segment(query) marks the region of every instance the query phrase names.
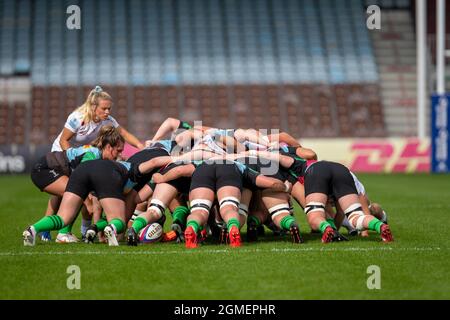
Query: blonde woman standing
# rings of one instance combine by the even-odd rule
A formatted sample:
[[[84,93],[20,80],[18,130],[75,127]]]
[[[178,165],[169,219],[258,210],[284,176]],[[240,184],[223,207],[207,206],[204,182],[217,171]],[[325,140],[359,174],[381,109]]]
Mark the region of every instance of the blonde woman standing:
[[[139,149],[143,149],[144,145],[134,135],[130,133],[124,128],[110,115],[113,102],[112,97],[105,91],[100,86],[96,86],[89,94],[85,102],[68,116],[63,129],[53,143],[51,151],[62,151],[72,147],[77,147],[89,144],[96,139],[102,127],[106,125],[110,125],[117,129],[120,135],[131,145]],[[57,239],[58,242],[77,242],[78,240],[71,232],[72,225],[60,230]],[[82,211],[83,217],[81,232],[83,235],[90,224],[90,216],[84,206]],[[56,214],[52,208],[52,203],[56,202],[56,199],[50,199],[47,208],[46,215],[51,215]],[[49,235],[45,233],[42,237],[43,240],[49,240]]]
[[[144,146],[136,137],[121,126],[118,123],[110,114],[113,102],[112,97],[99,86],[96,86],[89,94],[84,104],[82,105],[69,115],[62,131],[53,143],[51,151],[60,151],[68,149],[70,147],[76,147],[88,144],[96,138],[101,127],[105,125],[111,125],[117,129],[122,137],[131,145],[139,149],[145,148]]]

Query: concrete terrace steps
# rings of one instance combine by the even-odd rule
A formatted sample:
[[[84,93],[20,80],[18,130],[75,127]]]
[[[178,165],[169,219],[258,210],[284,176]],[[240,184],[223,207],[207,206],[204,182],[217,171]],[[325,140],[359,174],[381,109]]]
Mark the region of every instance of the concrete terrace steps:
[[[408,10],[394,10],[396,11],[383,10],[381,25],[381,29],[371,33],[375,57],[377,62],[380,78],[381,98],[382,98],[386,127],[388,135],[395,136],[408,136],[416,134],[417,120],[417,116],[416,103],[417,99],[416,86],[416,45],[412,19]]]

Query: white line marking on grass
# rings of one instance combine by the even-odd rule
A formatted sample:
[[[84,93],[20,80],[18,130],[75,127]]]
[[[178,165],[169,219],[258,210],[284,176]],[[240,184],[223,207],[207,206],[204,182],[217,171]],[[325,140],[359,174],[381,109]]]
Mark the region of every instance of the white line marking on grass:
[[[38,252],[34,251],[20,252],[0,252],[0,257],[11,256],[20,256],[71,255],[161,255],[184,254],[224,254],[232,252],[243,253],[252,253],[267,252],[278,253],[301,252],[358,252],[381,251],[393,252],[400,251],[437,251],[450,248],[430,247],[413,247],[409,248],[385,247],[361,248],[362,247],[335,248],[326,247],[322,248],[283,248],[261,249],[236,249],[200,250],[184,250],[154,251],[150,250],[146,251],[80,251]]]
[[[322,248],[274,248],[270,250],[273,252],[286,252],[309,251],[338,251],[336,252],[345,251],[401,251],[429,251],[442,250],[438,247],[419,247],[403,248],[393,247],[395,248],[389,247],[374,247],[370,248],[352,247],[344,248],[346,247],[336,248],[338,247],[328,248]]]

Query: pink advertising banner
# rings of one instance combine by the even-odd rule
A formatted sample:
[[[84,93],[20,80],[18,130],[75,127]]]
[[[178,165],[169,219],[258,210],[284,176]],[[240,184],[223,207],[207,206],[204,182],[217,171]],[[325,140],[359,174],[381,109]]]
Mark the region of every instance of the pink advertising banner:
[[[393,172],[409,173],[416,172],[430,172],[431,154],[431,147],[429,139],[405,138],[387,138],[385,139],[307,139],[301,140],[302,145],[315,150],[318,155],[319,159],[339,162],[345,164],[351,170],[355,172],[368,172],[372,173]]]

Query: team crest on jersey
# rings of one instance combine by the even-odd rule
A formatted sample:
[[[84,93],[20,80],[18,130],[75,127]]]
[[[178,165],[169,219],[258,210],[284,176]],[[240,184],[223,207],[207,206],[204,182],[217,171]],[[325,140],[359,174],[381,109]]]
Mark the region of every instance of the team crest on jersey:
[[[81,126],[78,130],[77,134],[80,135],[85,135],[89,133],[89,128],[86,126]]]

